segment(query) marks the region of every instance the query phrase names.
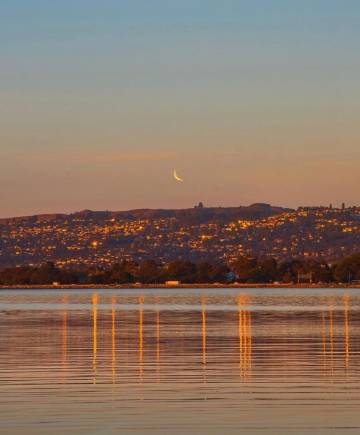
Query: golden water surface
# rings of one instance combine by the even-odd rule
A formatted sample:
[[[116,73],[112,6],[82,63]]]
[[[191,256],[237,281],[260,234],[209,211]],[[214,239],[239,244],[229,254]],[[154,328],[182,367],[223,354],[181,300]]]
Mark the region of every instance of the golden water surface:
[[[0,434],[143,434],[360,434],[360,292],[355,290],[185,290],[57,290],[0,291]]]

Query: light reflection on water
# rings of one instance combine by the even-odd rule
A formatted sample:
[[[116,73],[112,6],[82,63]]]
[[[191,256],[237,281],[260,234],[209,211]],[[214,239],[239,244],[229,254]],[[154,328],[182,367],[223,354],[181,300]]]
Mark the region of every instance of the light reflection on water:
[[[357,291],[261,290],[250,290],[115,291],[0,291],[0,433],[182,433],[207,434],[216,433],[326,434],[360,433],[359,405],[360,295]]]

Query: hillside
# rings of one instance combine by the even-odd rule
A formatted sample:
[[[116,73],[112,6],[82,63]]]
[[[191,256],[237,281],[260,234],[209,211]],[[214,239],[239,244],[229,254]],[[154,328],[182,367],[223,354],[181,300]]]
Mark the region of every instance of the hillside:
[[[48,214],[24,217],[0,219],[0,267],[27,264],[38,264],[48,261],[54,261],[60,266],[68,267],[78,265],[105,265],[124,259],[139,261],[149,258],[162,262],[177,259],[189,259],[195,261],[204,259],[230,262],[240,256],[270,256],[281,260],[295,257],[308,258],[322,258],[329,261],[358,251],[360,247],[360,209],[302,208],[294,210],[263,204],[255,204],[245,207],[218,207],[210,208],[199,206],[194,208],[181,210],[147,209],[114,212],[86,210],[71,214]]]

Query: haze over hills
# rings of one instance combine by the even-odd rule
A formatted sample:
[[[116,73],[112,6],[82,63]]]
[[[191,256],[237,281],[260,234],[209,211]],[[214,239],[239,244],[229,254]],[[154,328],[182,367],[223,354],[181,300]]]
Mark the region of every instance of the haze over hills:
[[[30,264],[38,265],[46,261],[53,261],[62,267],[85,265],[101,266],[124,260],[140,261],[151,258],[161,263],[179,259],[220,261],[230,263],[240,256],[272,257],[281,260],[292,258],[312,258],[330,261],[360,251],[360,207],[336,209],[323,207],[301,208],[294,210],[261,203],[237,207],[205,207],[200,203],[196,207],[189,209],[145,209],[113,212],[85,210],[71,214],[48,214],[0,219],[0,267]]]

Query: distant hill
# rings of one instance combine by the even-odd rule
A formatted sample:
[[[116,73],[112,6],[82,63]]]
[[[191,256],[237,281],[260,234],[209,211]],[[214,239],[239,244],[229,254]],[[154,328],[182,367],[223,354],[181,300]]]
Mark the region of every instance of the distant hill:
[[[200,223],[207,222],[210,220],[215,219],[226,221],[234,219],[257,219],[281,213],[291,209],[286,209],[279,207],[274,207],[268,204],[256,203],[249,206],[229,207],[197,207],[186,209],[139,209],[124,211],[99,211],[85,210],[70,214],[42,214],[29,216],[6,218],[0,219],[0,225],[5,225],[17,223],[28,223],[83,219],[88,220],[97,220],[101,221],[113,218],[123,220],[139,220],[150,219],[173,218],[181,220],[195,220]]]
[[[249,206],[231,207],[207,207],[199,206],[189,209],[145,209],[122,211],[97,211],[85,210],[70,214],[48,214],[0,219],[0,267],[42,263],[46,261],[55,261],[59,266],[68,267],[81,265],[92,266],[101,266],[125,259],[139,261],[151,258],[161,262],[181,259],[231,262],[240,256],[266,256],[283,260],[296,257],[307,258],[320,258],[329,261],[360,250],[360,208],[354,208],[342,210],[322,207],[302,208],[296,210],[272,206],[268,204],[257,203]]]

